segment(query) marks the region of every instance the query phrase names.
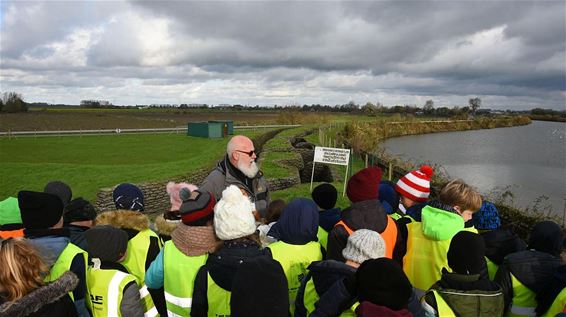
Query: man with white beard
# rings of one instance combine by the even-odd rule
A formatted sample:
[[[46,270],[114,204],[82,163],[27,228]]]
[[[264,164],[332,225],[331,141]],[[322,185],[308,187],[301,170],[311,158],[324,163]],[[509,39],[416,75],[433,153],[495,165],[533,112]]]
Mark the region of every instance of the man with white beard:
[[[236,185],[247,194],[250,199],[255,205],[255,209],[263,219],[265,216],[266,209],[269,202],[269,192],[263,174],[259,169],[255,161],[257,157],[253,143],[247,136],[237,135],[230,140],[227,146],[227,153],[223,160],[219,161],[215,169],[209,174],[200,187],[199,190],[207,191],[213,194],[217,201],[222,197],[222,191],[230,185]]]

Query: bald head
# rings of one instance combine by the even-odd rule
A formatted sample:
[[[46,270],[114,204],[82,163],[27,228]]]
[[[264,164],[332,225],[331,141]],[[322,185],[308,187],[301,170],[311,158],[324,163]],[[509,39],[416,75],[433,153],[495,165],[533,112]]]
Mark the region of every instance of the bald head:
[[[257,174],[257,168],[255,164],[256,155],[254,146],[252,141],[247,137],[242,135],[239,135],[232,137],[227,146],[227,152],[230,162],[247,176],[251,178]]]

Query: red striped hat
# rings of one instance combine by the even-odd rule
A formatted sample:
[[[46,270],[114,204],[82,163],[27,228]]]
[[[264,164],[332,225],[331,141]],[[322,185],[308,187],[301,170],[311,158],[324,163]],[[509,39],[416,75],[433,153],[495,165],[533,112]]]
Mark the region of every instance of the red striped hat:
[[[433,168],[427,165],[423,165],[419,170],[410,172],[400,179],[396,184],[395,188],[398,193],[403,196],[412,200],[419,202],[423,202],[427,201],[430,193],[430,180],[433,174]]]

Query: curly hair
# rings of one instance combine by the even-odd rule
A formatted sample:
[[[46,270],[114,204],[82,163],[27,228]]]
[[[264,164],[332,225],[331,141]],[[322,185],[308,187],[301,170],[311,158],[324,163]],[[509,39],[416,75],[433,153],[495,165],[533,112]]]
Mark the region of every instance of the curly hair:
[[[20,238],[11,238],[1,241],[0,254],[0,284],[0,293],[5,301],[13,301],[21,298],[30,292],[44,285],[45,285],[44,278],[49,269],[41,257],[38,250],[24,239]]]

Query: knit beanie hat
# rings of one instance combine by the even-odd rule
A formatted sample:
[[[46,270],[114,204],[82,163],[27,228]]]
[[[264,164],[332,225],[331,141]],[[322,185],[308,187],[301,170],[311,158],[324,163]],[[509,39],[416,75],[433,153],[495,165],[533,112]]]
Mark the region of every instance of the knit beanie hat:
[[[327,183],[324,183],[319,185],[313,190],[312,194],[312,198],[317,205],[324,210],[332,209],[335,205],[337,200],[337,191],[335,187],[331,184]]]
[[[288,283],[281,264],[277,261],[265,256],[259,256],[245,261],[240,265],[234,278],[230,299],[231,313],[232,317],[262,317],[266,316],[283,317],[287,317],[289,308]]]
[[[414,201],[421,202],[427,201],[430,194],[430,180],[433,175],[433,168],[427,165],[423,165],[419,170],[413,171],[407,174],[400,179],[397,183],[395,188],[397,192],[401,195]]]
[[[18,204],[18,199],[14,197],[9,197],[4,200],[0,202],[0,225],[13,224],[22,224],[21,216],[20,211]]]
[[[128,237],[127,233],[120,229],[107,225],[100,226],[95,226],[84,232],[87,243],[88,254],[93,258],[97,258],[103,261],[116,262],[124,255],[127,249]]]
[[[347,186],[346,193],[350,201],[353,203],[366,200],[378,199],[378,187],[382,176],[382,172],[380,168],[376,166],[372,166],[361,170],[352,176],[348,182]]]
[[[71,189],[68,185],[63,182],[59,181],[50,181],[45,187],[43,192],[53,194],[59,197],[62,201],[64,205],[66,205],[71,201],[72,197],[72,193]]]
[[[18,202],[21,214],[22,223],[25,229],[47,229],[52,227],[58,223],[62,217],[64,208],[62,200],[57,196],[49,193],[28,191],[20,191],[18,194]]]
[[[143,193],[140,188],[132,184],[128,183],[122,183],[115,188],[113,192],[113,199],[116,209],[121,209],[134,211],[138,211],[142,212],[144,209],[144,197]]]
[[[493,230],[498,229],[501,223],[498,211],[495,205],[490,202],[484,201],[479,211],[474,213],[472,217],[475,228],[479,230]]]
[[[171,181],[167,183],[166,188],[167,193],[170,197],[171,206],[170,211],[178,211],[183,201],[182,200],[179,195],[180,190],[183,188],[187,188],[190,192],[194,191],[199,188],[198,187],[192,184],[184,183],[186,182],[176,183]]]
[[[472,232],[466,231],[460,231],[452,238],[447,255],[448,264],[453,271],[460,274],[472,275],[480,273],[485,262],[485,243],[482,236]]]
[[[213,218],[214,212],[214,208],[216,201],[213,195],[208,192],[197,190],[191,191],[187,188],[181,190],[180,197],[182,200],[179,210],[183,224],[190,226],[203,226],[207,224],[205,223]]]
[[[231,240],[247,236],[252,234],[256,231],[255,220],[253,213],[252,205],[250,201],[241,191],[236,185],[229,185],[222,193],[222,197],[214,207],[214,225],[217,237],[222,240]]]
[[[563,239],[562,231],[559,225],[552,221],[543,221],[536,224],[533,228],[530,235],[529,239],[528,248],[547,253],[557,256],[560,254],[562,246]]]
[[[386,248],[385,241],[378,232],[366,229],[358,229],[351,235],[348,238],[346,247],[343,249],[342,254],[344,258],[360,264],[369,259],[381,258],[385,256]]]
[[[384,306],[394,310],[399,310],[407,308],[409,299],[412,293],[412,286],[400,265],[391,259],[382,257],[377,259],[369,259],[362,263],[356,272],[356,285],[359,302],[368,301],[376,305]]]
[[[86,200],[81,197],[74,199],[67,205],[64,210],[64,222],[67,223],[82,221],[94,220],[97,215],[94,206],[90,202]]]

